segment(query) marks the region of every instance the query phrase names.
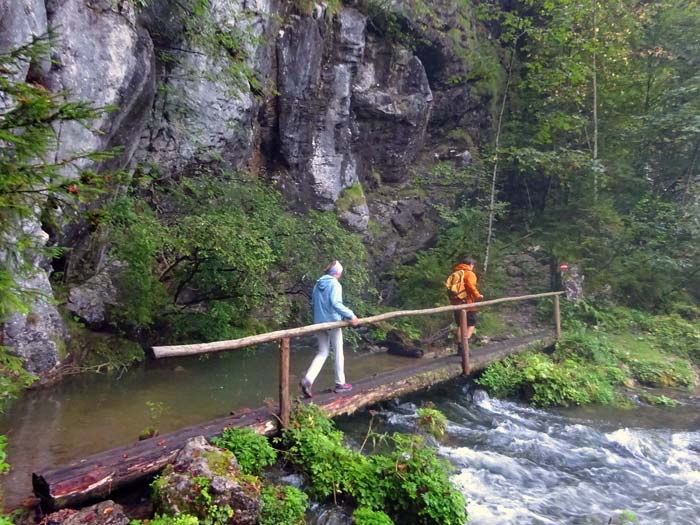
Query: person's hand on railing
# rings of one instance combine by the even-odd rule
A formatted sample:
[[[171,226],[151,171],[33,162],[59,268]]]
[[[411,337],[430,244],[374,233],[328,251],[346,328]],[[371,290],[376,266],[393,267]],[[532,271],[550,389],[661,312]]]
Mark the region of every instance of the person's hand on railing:
[[[352,327],[353,326],[357,326],[359,324],[359,320],[357,316],[354,316],[351,320]]]

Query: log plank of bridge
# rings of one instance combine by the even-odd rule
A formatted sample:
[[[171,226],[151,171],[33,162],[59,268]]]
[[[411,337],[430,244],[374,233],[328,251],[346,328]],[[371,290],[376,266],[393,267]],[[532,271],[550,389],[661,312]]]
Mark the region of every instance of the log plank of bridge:
[[[190,438],[202,435],[208,439],[219,434],[227,427],[249,428],[263,435],[275,435],[278,431],[278,420],[271,407],[258,409],[238,416],[228,416],[174,432],[96,454],[70,465],[32,476],[34,491],[47,511],[75,506],[106,497],[115,490],[146,480],[155,475],[174,459],[180,449]],[[462,372],[460,356],[453,355],[429,359],[411,360],[411,365],[355,382],[353,391],[345,393],[317,393],[311,401],[320,406],[330,417],[351,414],[361,408],[400,396],[426,389],[436,384],[458,377]],[[471,372],[483,370],[488,364],[525,349],[532,345],[547,346],[555,340],[551,330],[520,338],[501,342],[474,349],[471,354]]]

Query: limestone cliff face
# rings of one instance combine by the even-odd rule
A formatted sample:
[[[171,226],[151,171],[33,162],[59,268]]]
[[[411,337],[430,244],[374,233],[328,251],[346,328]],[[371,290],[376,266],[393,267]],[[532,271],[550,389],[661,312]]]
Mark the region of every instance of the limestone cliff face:
[[[53,91],[100,106],[113,105],[119,109],[103,116],[89,128],[67,122],[58,131],[57,159],[66,159],[82,151],[122,147],[122,154],[99,167],[82,160],[77,168],[147,170],[185,176],[193,166],[208,163],[244,169],[253,167],[276,183],[292,205],[300,209],[332,210],[344,189],[360,184],[367,201],[342,212],[341,218],[349,228],[366,233],[370,217],[382,228],[385,241],[382,257],[408,258],[432,237],[424,204],[417,200],[375,196],[377,188],[401,187],[419,157],[432,158],[431,144],[441,140],[450,125],[461,125],[470,118],[475,129],[488,124],[471,97],[466,83],[455,85],[454,77],[466,73],[455,66],[453,46],[434,28],[435,20],[417,25],[420,45],[413,51],[387,39],[371,22],[358,4],[349,1],[334,14],[320,1],[309,14],[297,12],[289,3],[276,0],[211,0],[210,15],[215,24],[238,28],[247,35],[244,52],[246,66],[255,71],[260,85],[252,85],[244,75],[232,87],[226,57],[212,52],[187,31],[188,21],[178,2],[155,0],[138,13],[132,0],[16,0],[0,4],[0,50],[8,50],[53,27],[59,34],[50,63],[28,65],[25,75],[40,79]],[[21,316],[5,327],[5,340],[25,356],[34,371],[42,372],[58,364],[58,352],[48,343],[65,337],[55,308],[45,301],[35,312],[52,323],[31,323]],[[59,232],[74,248],[73,271],[80,269],[93,242],[81,228]],[[85,267],[85,282],[105,269],[99,259]],[[455,15],[450,2],[437,2],[447,25]],[[82,286],[80,295],[100,302]],[[42,269],[37,276],[47,288],[46,272]],[[84,311],[86,305],[74,305],[76,312]],[[410,9],[404,9],[407,22],[411,19]]]

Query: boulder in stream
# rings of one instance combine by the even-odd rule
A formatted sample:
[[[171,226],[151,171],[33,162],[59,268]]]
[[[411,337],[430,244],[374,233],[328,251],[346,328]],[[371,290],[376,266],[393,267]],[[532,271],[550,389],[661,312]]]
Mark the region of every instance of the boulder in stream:
[[[128,525],[131,521],[126,515],[122,507],[110,500],[106,500],[91,506],[86,507],[78,511],[70,509],[63,509],[46,516],[41,524],[50,525],[83,525],[87,523],[91,525]]]
[[[257,478],[243,474],[234,455],[228,451],[209,445],[202,435],[188,441],[178,455],[173,464],[169,465],[154,484],[154,495],[157,512],[172,515],[184,513],[196,516],[201,519],[214,518],[220,522],[235,525],[253,525],[257,523],[260,506],[260,486]]]

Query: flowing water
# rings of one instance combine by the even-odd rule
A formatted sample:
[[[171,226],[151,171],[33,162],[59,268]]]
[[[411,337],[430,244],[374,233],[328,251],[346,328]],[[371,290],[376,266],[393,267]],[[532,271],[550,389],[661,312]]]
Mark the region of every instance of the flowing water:
[[[416,407],[424,401],[430,401],[449,418],[447,435],[438,452],[457,468],[452,479],[466,496],[471,523],[475,525],[576,524],[596,524],[618,523],[623,513],[633,513],[638,524],[698,525],[700,518],[700,399],[686,395],[683,406],[672,409],[645,407],[629,410],[595,408],[549,411],[535,409],[516,403],[491,399],[483,392],[470,393],[462,381],[420,396],[412,396],[408,402],[382,409],[375,417],[373,428],[380,432],[415,432]],[[339,420],[341,427],[356,444],[362,441],[368,427],[367,415]]]
[[[142,431],[150,426],[158,429],[161,434],[220,417],[243,408],[257,408],[278,400],[279,354],[277,346],[261,345],[256,349],[227,352],[207,356],[147,361],[121,375],[103,375],[87,374],[68,378],[55,387],[29,392],[9,406],[4,414],[0,414],[0,434],[8,437],[8,461],[12,467],[10,473],[3,481],[6,507],[10,508],[31,494],[31,472],[40,472],[101,451],[134,442]],[[347,380],[370,377],[381,372],[410,364],[410,360],[384,353],[354,352],[346,348],[345,356]],[[312,339],[293,339],[290,358],[290,382],[292,396],[300,395],[297,385],[316,352]],[[332,356],[326,363],[314,386],[319,391],[334,385]]]
[[[648,407],[625,410],[598,407],[547,411],[489,398],[483,392],[470,390],[462,379],[383,406],[374,417],[373,428],[378,431],[415,432],[416,407],[429,400],[450,419],[447,434],[438,452],[456,467],[453,480],[466,496],[473,525],[598,524],[619,523],[621,512],[633,513],[640,525],[695,525],[700,523],[700,399],[683,393],[681,407],[663,409]],[[9,460],[13,468],[6,485],[8,504],[29,494],[31,472],[133,441],[143,428],[155,424],[163,433],[227,414],[242,407],[256,407],[277,396],[277,350],[272,347],[262,347],[254,352],[234,352],[214,355],[206,359],[194,358],[149,362],[119,377],[91,376],[76,377],[52,389],[33,392],[12,405],[0,421],[0,433],[9,435]],[[349,381],[408,364],[409,360],[386,355],[346,352],[346,368]],[[364,440],[370,417],[369,412],[337,421],[351,441],[358,445]],[[313,356],[313,347],[296,343],[292,347],[291,380],[294,386]],[[320,507],[313,519],[315,524],[350,523],[347,519]],[[317,383],[318,390],[332,385],[332,366],[328,361]]]

